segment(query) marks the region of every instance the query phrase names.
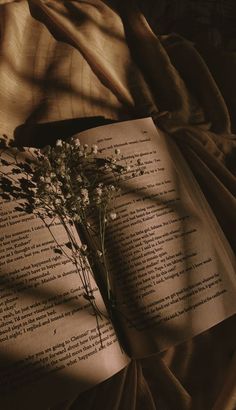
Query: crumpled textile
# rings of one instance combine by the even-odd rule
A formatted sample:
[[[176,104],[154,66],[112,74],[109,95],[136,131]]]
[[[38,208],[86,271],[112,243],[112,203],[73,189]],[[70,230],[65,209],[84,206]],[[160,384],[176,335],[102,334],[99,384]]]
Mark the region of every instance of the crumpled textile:
[[[95,119],[120,120],[152,116],[157,126],[169,134],[175,139],[189,164],[233,249],[236,250],[236,205],[235,201],[236,181],[235,153],[236,141],[232,133],[228,108],[209,68],[192,43],[177,35],[157,36],[149,24],[148,15],[144,16],[134,0],[126,1],[78,0],[68,1],[52,0],[6,1],[0,0],[0,132],[14,137],[16,144],[39,146],[51,141],[57,136],[70,134],[80,130],[81,122]],[[178,410],[232,410],[236,408],[236,350],[235,316],[191,340],[150,358],[131,362],[130,366],[100,385],[58,406],[54,410],[76,409],[139,410],[143,409]]]

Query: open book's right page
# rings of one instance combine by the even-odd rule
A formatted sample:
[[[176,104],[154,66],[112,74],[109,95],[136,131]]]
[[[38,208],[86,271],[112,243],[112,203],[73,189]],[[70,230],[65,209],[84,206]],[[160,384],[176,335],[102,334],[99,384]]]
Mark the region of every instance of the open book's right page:
[[[114,275],[117,308],[127,337],[130,353],[137,358],[162,350],[194,336],[213,326],[236,312],[236,288],[235,261],[232,251],[189,168],[176,146],[167,136],[157,130],[150,118],[99,127],[81,134],[81,141],[85,142],[87,136],[90,142],[98,142],[100,148],[111,150],[120,149],[125,159],[135,167],[137,160],[141,161],[145,171],[143,175],[131,177],[122,182],[122,190],[116,201],[115,207],[117,218],[110,227],[107,244],[110,267]]]

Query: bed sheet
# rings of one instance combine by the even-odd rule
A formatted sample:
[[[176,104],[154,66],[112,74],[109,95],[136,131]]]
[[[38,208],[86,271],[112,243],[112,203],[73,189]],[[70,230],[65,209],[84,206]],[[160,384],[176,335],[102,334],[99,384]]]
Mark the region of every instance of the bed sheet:
[[[41,146],[58,138],[71,135],[82,129],[112,121],[152,116],[157,126],[176,140],[196,177],[232,247],[236,250],[235,220],[236,214],[235,193],[236,189],[235,166],[236,139],[231,130],[230,107],[226,105],[221,90],[214,77],[214,72],[197,50],[193,43],[177,34],[158,35],[158,19],[154,18],[151,7],[146,8],[145,17],[135,1],[74,0],[70,1],[48,0],[30,0],[8,1],[0,0],[0,132],[14,138],[17,145]],[[130,366],[100,385],[58,406],[54,410],[76,409],[133,410],[150,409],[172,410],[192,409],[201,410],[232,410],[236,408],[236,330],[236,319],[233,317],[204,333],[180,345],[147,359],[131,362]],[[235,68],[235,52],[227,52],[228,64]],[[232,78],[223,78],[228,88],[233,87]]]

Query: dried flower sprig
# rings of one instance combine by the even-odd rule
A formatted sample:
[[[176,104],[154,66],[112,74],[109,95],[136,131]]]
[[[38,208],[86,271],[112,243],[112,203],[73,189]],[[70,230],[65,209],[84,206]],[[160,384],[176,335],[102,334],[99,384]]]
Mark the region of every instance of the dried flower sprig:
[[[93,144],[90,148],[87,144],[82,145],[76,136],[67,141],[58,140],[55,146],[47,146],[42,150],[19,148],[9,148],[12,144],[7,142],[7,137],[0,138],[0,162],[2,166],[11,167],[11,173],[0,172],[0,194],[4,200],[16,200],[18,204],[15,209],[20,212],[33,213],[42,219],[52,235],[51,224],[55,218],[59,219],[67,234],[68,242],[63,246],[57,243],[56,252],[62,254],[71,260],[79,273],[84,290],[84,298],[90,303],[96,317],[101,315],[96,303],[89,277],[91,272],[90,263],[102,266],[105,277],[105,296],[108,312],[112,317],[112,309],[115,304],[111,281],[106,259],[105,238],[107,225],[116,219],[116,213],[112,206],[113,200],[118,193],[121,179],[126,175],[130,174],[130,166],[123,162],[120,150],[116,149],[114,153],[105,158],[104,155],[100,155],[98,146]],[[82,244],[78,244],[74,232],[75,225],[81,229],[85,239]],[[23,150],[26,154],[23,162],[21,158]]]

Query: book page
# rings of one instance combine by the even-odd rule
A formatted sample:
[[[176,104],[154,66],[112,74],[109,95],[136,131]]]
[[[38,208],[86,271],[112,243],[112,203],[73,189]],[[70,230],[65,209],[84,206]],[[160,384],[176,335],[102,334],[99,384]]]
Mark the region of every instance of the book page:
[[[55,219],[51,225],[51,232],[36,215],[14,211],[16,203],[1,200],[0,205],[0,352],[1,359],[0,370],[0,407],[5,410],[24,409],[42,410],[63,401],[106,379],[126,366],[129,360],[121,349],[111,322],[104,317],[102,319],[96,318],[88,301],[83,297],[84,291],[78,272],[71,260],[64,255],[55,252],[55,248],[64,244],[67,240],[63,226]],[[91,281],[98,308],[105,313],[105,308],[95,282],[91,276]]]
[[[131,177],[122,183],[122,190],[115,202],[117,217],[109,229],[107,245],[110,268],[114,277],[117,307],[120,314],[122,325],[126,331],[130,353],[136,357],[141,357],[165,349],[200,333],[223,320],[236,312],[236,292],[235,259],[227,242],[188,166],[175,145],[167,136],[157,131],[151,119],[144,119],[114,124],[85,132],[80,135],[81,142],[93,143],[97,142],[101,149],[113,151],[118,148],[134,170],[137,159],[142,161],[145,171],[144,175]]]

